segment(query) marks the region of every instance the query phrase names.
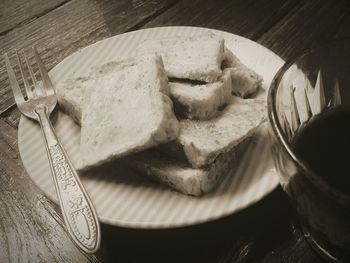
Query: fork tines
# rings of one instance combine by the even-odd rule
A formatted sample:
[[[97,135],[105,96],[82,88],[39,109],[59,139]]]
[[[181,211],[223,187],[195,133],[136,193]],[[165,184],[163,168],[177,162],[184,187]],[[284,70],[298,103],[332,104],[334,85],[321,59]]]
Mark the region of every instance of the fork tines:
[[[24,102],[24,98],[23,96],[19,85],[14,71],[12,67],[7,53],[4,54],[4,55],[6,67],[8,74],[10,82],[10,85],[14,94],[14,97],[17,104],[20,104]]]
[[[23,50],[19,53],[16,49],[15,52],[16,58],[19,69],[23,83],[28,99],[45,96],[52,95],[54,94],[51,81],[40,57],[36,48],[37,47],[32,47],[33,52],[35,61],[38,69],[39,74],[35,74],[35,72],[33,69],[35,62],[33,65],[30,60]],[[6,52],[4,55],[5,59],[6,67],[9,77],[11,86],[13,91],[16,103],[20,103],[24,101],[24,97],[21,91],[20,86],[17,80],[15,71],[13,66],[11,66],[10,60],[8,55]],[[28,81],[28,75],[25,74],[26,68],[29,73],[29,77],[30,81]],[[22,61],[21,57],[24,57],[24,64]],[[40,79],[36,78],[40,75]]]

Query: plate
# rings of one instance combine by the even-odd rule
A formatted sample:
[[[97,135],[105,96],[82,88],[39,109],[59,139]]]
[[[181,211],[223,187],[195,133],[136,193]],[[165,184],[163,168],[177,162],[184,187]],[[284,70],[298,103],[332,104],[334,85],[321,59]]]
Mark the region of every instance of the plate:
[[[138,228],[169,228],[187,226],[205,222],[223,217],[234,213],[251,205],[260,200],[274,189],[278,184],[278,178],[272,164],[268,148],[265,144],[267,140],[262,136],[258,143],[251,147],[251,154],[245,162],[249,164],[241,166],[231,172],[214,192],[200,197],[185,196],[155,182],[150,181],[126,169],[116,170],[112,172],[101,171],[92,175],[80,177],[95,206],[100,221],[104,223],[123,227]],[[247,65],[263,76],[265,87],[268,87],[278,69],[283,65],[284,61],[270,50],[248,39],[229,33],[212,29],[192,27],[161,27],[136,31],[119,35],[100,41],[73,54],[62,61],[49,72],[54,85],[60,81],[85,72],[92,66],[99,65],[111,60],[116,60],[132,56],[135,49],[141,42],[147,39],[158,39],[177,36],[190,36],[199,35],[210,31],[224,37],[226,46],[230,49]],[[51,199],[58,202],[41,132],[38,124],[22,116],[19,125],[18,137],[19,151],[24,165],[30,177]],[[66,115],[59,111],[54,120],[54,127],[59,138],[73,162],[79,157],[79,142],[80,128]]]

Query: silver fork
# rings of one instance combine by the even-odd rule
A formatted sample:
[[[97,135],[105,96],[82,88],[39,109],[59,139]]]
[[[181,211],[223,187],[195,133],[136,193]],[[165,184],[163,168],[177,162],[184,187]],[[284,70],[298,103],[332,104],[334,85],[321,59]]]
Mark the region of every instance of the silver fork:
[[[27,95],[27,100],[24,98],[9,59],[7,53],[4,54],[6,66],[14,96],[17,105],[22,114],[39,122],[45,141],[45,145],[61,209],[68,232],[77,245],[84,251],[88,253],[93,253],[97,251],[100,245],[100,228],[97,216],[92,203],[82,185],[75,170],[70,161],[64,149],[58,139],[53,128],[49,117],[57,103],[57,98],[50,79],[47,72],[35,47],[33,47],[34,57],[41,76],[41,83],[36,77],[30,61],[22,51],[32,82],[32,87],[24,73],[24,66],[17,51],[16,54]]]

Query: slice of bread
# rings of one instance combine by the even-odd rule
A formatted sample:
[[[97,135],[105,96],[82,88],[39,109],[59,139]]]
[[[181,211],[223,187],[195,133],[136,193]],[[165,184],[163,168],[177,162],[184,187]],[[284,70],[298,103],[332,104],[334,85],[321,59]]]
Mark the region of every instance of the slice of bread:
[[[223,68],[227,68],[231,71],[232,87],[232,93],[243,98],[246,98],[251,96],[257,92],[261,86],[263,81],[262,77],[254,71],[246,66],[233,54],[231,50],[225,48],[225,58],[223,62]]]
[[[201,121],[185,119],[180,121],[180,133],[177,139],[169,143],[157,147],[161,152],[171,155],[175,158],[182,160],[187,159],[193,168],[204,167],[212,163],[221,154],[229,151],[247,137],[251,135],[254,131],[266,118],[266,101],[261,99],[242,99],[233,95],[230,102],[220,113],[217,117],[206,121]]]
[[[112,61],[104,64],[98,67],[94,67],[90,69],[87,73],[82,75],[73,77],[61,82],[54,86],[60,107],[63,111],[67,113],[77,124],[81,124],[82,113],[83,95],[84,91],[88,90],[88,87],[94,84],[95,79],[109,72],[113,71],[117,71],[129,66],[132,66],[135,62],[133,58],[117,61]]]
[[[129,168],[137,171],[143,175],[145,175],[154,180],[164,183],[174,189],[184,194],[198,196],[209,192],[215,188],[218,184],[226,175],[233,166],[236,157],[235,150],[225,154],[220,155],[214,163],[207,167],[203,168],[192,168],[189,164],[170,157],[160,153],[152,149],[147,151],[142,152],[126,157],[123,161]]]
[[[169,82],[170,90],[170,96],[174,103],[174,109],[176,114],[182,117],[191,119],[206,120],[212,118],[217,115],[220,108],[221,108],[229,102],[231,97],[232,89],[231,71],[228,69],[224,69],[222,75],[217,82],[200,85],[194,85],[189,83],[179,82]]]
[[[189,37],[177,37],[165,39],[156,39],[148,40],[139,45],[137,49],[137,54],[141,54],[153,52],[157,52],[161,54],[168,77],[180,78],[210,82],[214,82],[222,75],[221,65],[224,58],[224,39],[213,34],[206,34],[202,35]]]
[[[152,55],[141,57],[135,60],[133,64],[121,67],[102,67],[97,73],[98,75],[84,93],[81,124],[81,163],[77,169],[86,170],[129,154],[143,150],[174,139],[178,136],[179,128],[178,122],[173,112],[172,100],[168,97],[169,88],[161,57]]]
[[[58,101],[60,108],[70,116],[72,117],[72,119],[80,125],[81,122],[82,112],[81,108],[82,106],[83,95],[82,97],[83,92],[90,83],[91,79],[89,75],[78,77],[65,80],[67,81],[62,82],[55,86],[56,93]]]
[[[142,175],[145,175],[154,180],[166,184],[172,188],[184,194],[195,196],[199,196],[210,192],[217,188],[222,180],[229,176],[242,176],[246,173],[255,173],[261,171],[256,167],[260,167],[259,160],[264,160],[269,154],[269,149],[266,143],[266,125],[260,125],[256,130],[233,147],[230,151],[219,154],[215,160],[211,164],[201,168],[192,168],[188,162],[179,160],[158,152],[154,149],[152,149],[129,156],[122,160],[124,164],[130,169],[134,169]]]

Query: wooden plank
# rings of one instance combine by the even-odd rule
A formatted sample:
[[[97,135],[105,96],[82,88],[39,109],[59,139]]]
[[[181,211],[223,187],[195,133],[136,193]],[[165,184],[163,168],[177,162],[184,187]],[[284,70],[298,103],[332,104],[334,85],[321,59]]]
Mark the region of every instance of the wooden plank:
[[[14,110],[10,111],[5,115],[3,115],[4,119],[5,123],[6,122],[13,127],[17,129],[18,127],[19,121],[21,114],[17,107]]]
[[[34,45],[37,46],[48,70],[69,55],[82,48],[104,38],[125,32],[130,28],[151,16],[160,9],[164,10],[167,6],[173,4],[176,0],[170,0],[162,1],[158,0],[136,1],[129,0],[111,1],[106,0],[102,1],[77,0],[73,0],[24,26],[18,27],[4,35],[0,37],[0,54],[16,49],[28,48]],[[10,91],[8,79],[3,60],[0,61],[0,113],[13,105],[13,97]]]
[[[323,44],[334,39],[339,38],[350,37],[350,6],[348,1],[316,0],[312,0],[308,1],[303,1],[298,5],[286,16],[277,23],[257,41],[267,47],[286,60],[290,59],[304,50],[313,46]]]
[[[223,1],[215,1],[215,5],[212,0],[197,0],[189,1],[183,0],[172,7],[153,20],[142,27],[169,26],[175,25],[180,26],[196,26],[213,28],[230,32],[255,40],[258,38],[272,26],[289,12],[293,7],[299,3],[299,0],[287,0],[282,3],[278,0],[265,1],[245,0]]]
[[[25,172],[18,154],[17,141],[17,131],[12,127],[2,120],[0,120],[0,234],[0,262],[8,262],[9,258],[13,262],[29,262],[29,260],[44,262],[96,262],[99,260],[94,256],[88,256],[80,251],[73,243],[67,234],[61,215],[57,211],[57,206],[45,197],[41,191],[33,183]]]
[[[10,31],[16,27],[24,24],[45,14],[70,0],[53,0],[49,1],[45,0],[15,0],[17,1],[9,0],[3,0],[0,4],[0,35],[3,35]]]

